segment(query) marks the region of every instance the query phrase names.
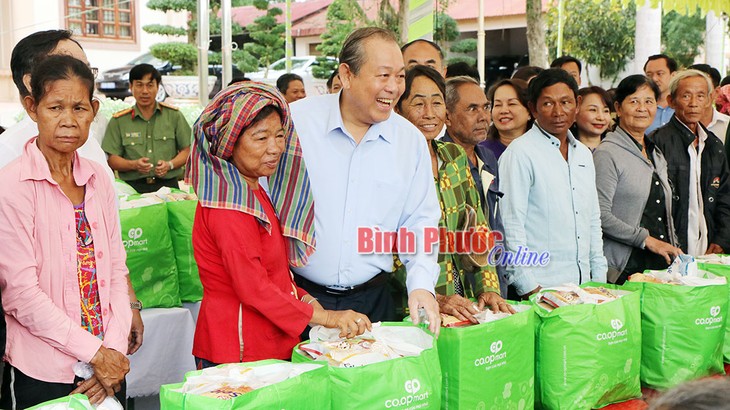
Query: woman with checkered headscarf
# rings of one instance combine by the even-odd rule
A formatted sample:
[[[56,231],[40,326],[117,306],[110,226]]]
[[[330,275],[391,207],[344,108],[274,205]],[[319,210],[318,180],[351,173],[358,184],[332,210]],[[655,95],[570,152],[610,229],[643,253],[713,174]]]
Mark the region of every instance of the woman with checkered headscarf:
[[[294,283],[289,266],[302,266],[314,250],[314,211],[308,176],[298,139],[290,119],[288,105],[276,89],[263,83],[243,82],[225,89],[207,106],[194,125],[192,151],[186,169],[186,179],[194,188],[199,198],[193,229],[193,245],[204,293],[196,329],[193,350],[199,368],[225,363],[273,359],[288,359],[302,332],[309,323],[341,328],[341,336],[355,336],[371,326],[368,317],[352,311],[326,311],[317,301]],[[268,179],[268,192],[258,183],[263,176]]]

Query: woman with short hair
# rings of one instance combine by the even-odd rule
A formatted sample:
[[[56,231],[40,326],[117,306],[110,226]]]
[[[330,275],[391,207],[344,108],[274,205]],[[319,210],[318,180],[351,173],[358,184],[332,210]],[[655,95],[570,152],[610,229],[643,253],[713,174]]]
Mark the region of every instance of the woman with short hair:
[[[682,253],[678,246],[672,216],[672,190],[668,178],[667,163],[662,152],[646,134],[656,113],[660,90],[651,79],[642,75],[632,75],[622,80],[616,90],[616,100],[614,105],[619,117],[619,122],[615,130],[609,133],[593,154],[596,171],[596,181],[603,233],[604,252],[608,265],[608,282],[622,284],[629,275],[649,269],[665,269],[675,257]]]

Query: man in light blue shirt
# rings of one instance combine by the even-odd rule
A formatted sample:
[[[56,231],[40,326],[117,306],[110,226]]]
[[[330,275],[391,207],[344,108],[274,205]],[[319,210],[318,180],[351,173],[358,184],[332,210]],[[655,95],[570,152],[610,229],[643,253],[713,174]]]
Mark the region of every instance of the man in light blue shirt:
[[[365,314],[373,321],[397,319],[387,283],[393,269],[393,244],[378,234],[398,232],[398,239],[412,237],[414,246],[401,242],[398,248],[400,258],[407,270],[406,284],[412,316],[417,322],[419,308],[425,308],[432,332],[437,332],[441,320],[433,289],[439,273],[437,241],[433,248],[425,249],[425,234],[438,227],[440,211],[431,170],[431,161],[426,142],[419,130],[405,119],[391,112],[404,89],[404,63],[394,35],[389,31],[376,28],[363,28],[350,34],[341,51],[339,73],[343,88],[340,93],[307,98],[291,105],[292,118],[300,140],[310,179],[315,203],[316,251],[310,256],[306,266],[294,269],[297,282],[327,309],[352,309]]]
[[[529,108],[536,121],[530,130],[510,144],[499,160],[499,170],[504,196],[500,204],[505,233],[505,258],[528,252],[549,253],[549,262],[540,264],[507,264],[507,278],[519,295],[526,297],[545,287],[552,287],[567,283],[606,282],[607,263],[603,253],[600,213],[595,182],[595,171],[590,150],[576,140],[568,130],[574,122],[580,101],[577,95],[578,88],[574,79],[562,69],[548,69],[539,74],[529,84]]]
[[[657,103],[657,110],[653,122],[646,131],[647,135],[658,128],[668,123],[671,119],[674,113],[674,109],[670,108],[666,98],[669,94],[669,85],[671,80],[677,72],[678,66],[677,62],[672,58],[664,54],[658,54],[650,56],[644,66],[644,71],[645,75],[653,80],[659,88],[661,93]]]

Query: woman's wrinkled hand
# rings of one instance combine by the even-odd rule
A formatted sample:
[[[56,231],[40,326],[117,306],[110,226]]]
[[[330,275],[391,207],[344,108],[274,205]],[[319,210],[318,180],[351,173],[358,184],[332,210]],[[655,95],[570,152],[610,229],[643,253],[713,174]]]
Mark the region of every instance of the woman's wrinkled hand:
[[[437,299],[439,306],[439,312],[453,316],[462,321],[469,321],[475,324],[479,322],[477,320],[473,315],[479,312],[475,307],[473,302],[457,294],[447,296],[437,295]]]
[[[102,403],[106,399],[107,393],[104,387],[94,375],[92,377],[84,381],[78,383],[76,388],[69,394],[83,394],[87,396],[91,404],[98,405]]]
[[[120,389],[125,376],[129,371],[129,361],[121,352],[101,346],[90,362],[91,365],[94,369],[94,374],[105,390],[107,395],[111,396]]]
[[[357,336],[363,333],[367,330],[372,330],[372,325],[369,319],[366,315],[350,310],[342,311],[326,310],[327,318],[324,326],[330,328],[339,328],[340,332],[339,336],[349,338]]]
[[[516,312],[513,307],[506,302],[500,295],[495,292],[484,292],[479,295],[478,300],[479,304],[478,306],[481,311],[485,307],[489,307],[493,313],[497,313],[501,312],[513,314]]]

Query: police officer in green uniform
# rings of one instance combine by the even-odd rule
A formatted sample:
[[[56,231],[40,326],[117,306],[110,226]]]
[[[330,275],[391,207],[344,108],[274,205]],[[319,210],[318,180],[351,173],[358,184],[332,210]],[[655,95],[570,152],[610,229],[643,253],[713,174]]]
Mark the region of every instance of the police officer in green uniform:
[[[109,155],[108,162],[110,167],[118,172],[120,178],[129,184],[140,193],[153,192],[164,186],[178,188],[178,180],[183,176],[183,168],[190,153],[191,129],[181,112],[177,108],[164,103],[158,103],[155,99],[160,85],[161,75],[151,64],[141,64],[132,68],[129,75],[131,93],[137,102],[134,106],[114,114],[108,125],[102,145],[103,150]]]

